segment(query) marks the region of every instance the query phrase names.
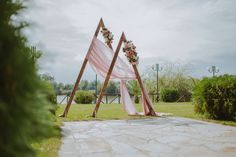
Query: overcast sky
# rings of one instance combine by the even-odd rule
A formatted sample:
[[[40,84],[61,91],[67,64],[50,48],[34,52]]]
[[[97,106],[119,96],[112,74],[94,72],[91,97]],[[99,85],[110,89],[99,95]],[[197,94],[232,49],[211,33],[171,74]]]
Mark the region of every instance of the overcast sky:
[[[140,60],[139,68],[142,73],[153,64],[158,63],[162,64],[169,61],[184,64],[188,64],[192,67],[190,75],[199,77],[211,75],[207,72],[207,67],[214,65],[218,66],[220,70],[219,74],[229,73],[236,74],[236,0],[72,0],[38,0],[33,3],[28,4],[29,8],[23,15],[32,25],[24,32],[28,37],[31,44],[36,46],[44,52],[44,56],[40,60],[41,72],[49,73],[55,77],[57,82],[71,83],[75,81],[100,18],[102,17],[106,26],[114,33],[114,47],[116,47],[117,41],[122,31],[124,31],[128,39],[133,41],[136,46]],[[88,67],[83,78],[93,80],[96,76]]]

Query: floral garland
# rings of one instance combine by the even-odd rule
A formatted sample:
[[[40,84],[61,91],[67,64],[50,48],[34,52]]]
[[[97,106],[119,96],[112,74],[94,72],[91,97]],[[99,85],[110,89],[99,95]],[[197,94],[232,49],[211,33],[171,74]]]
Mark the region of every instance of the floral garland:
[[[113,40],[114,35],[112,34],[113,33],[106,28],[104,26],[101,31],[101,33],[102,33],[106,43],[109,44],[111,44]]]
[[[123,51],[125,54],[125,55],[130,63],[133,65],[139,64],[138,63],[139,57],[137,56],[136,47],[132,42],[133,41],[126,41],[124,44]]]

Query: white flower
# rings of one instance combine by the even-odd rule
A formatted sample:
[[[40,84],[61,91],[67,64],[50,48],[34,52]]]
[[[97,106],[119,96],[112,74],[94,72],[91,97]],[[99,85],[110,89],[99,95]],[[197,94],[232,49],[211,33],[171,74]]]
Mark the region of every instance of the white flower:
[[[113,34],[110,33],[108,37],[110,39],[114,38],[113,37]]]
[[[132,45],[132,42],[128,42],[127,45],[128,47],[132,47],[133,43]]]

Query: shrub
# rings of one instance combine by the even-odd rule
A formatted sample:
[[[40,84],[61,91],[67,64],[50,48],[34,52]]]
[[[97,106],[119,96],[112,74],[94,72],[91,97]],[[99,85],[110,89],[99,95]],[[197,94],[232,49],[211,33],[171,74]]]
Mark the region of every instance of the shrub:
[[[209,118],[214,119],[231,120],[235,120],[236,116],[236,76],[230,75],[224,75],[222,76],[210,78],[205,78],[198,83],[194,90],[193,97],[193,102],[195,106],[195,112],[206,115]]]
[[[94,98],[93,93],[88,91],[78,91],[75,96],[74,101],[78,104],[91,104]]]
[[[56,95],[55,90],[54,92],[53,86],[50,82],[46,81],[42,81],[42,86],[44,86],[44,88],[43,92],[45,95],[48,101],[53,104],[57,104]]]
[[[139,95],[141,94],[141,90],[137,81],[138,80],[130,80],[128,83],[128,89],[130,93],[130,94],[134,96],[134,101],[135,103],[139,103]]]
[[[190,102],[191,101],[192,93],[190,91],[183,89],[184,90],[180,90],[182,89],[178,90],[179,96],[179,98],[178,102]]]
[[[49,109],[51,113],[55,115],[57,107],[57,101],[56,94],[53,88],[53,85],[48,81],[42,81],[42,85],[44,88],[45,89],[41,92],[46,96],[47,102],[48,100],[49,104],[50,102],[52,107]]]
[[[134,101],[135,103],[139,103],[139,96],[135,95],[134,97]]]
[[[26,24],[20,20],[23,18],[16,18],[18,13],[20,12],[23,7],[21,3],[23,1],[7,0],[1,0],[0,5],[0,64],[0,142],[0,157],[35,157],[36,153],[32,148],[31,144],[40,140],[43,138],[48,138],[53,134],[54,130],[52,114],[48,110],[50,107],[50,103],[48,103],[42,91],[45,89],[42,86],[41,81],[37,73],[37,69],[36,61],[39,55],[31,50],[27,45],[27,40],[22,34],[22,29]],[[14,21],[10,19],[18,19]]]
[[[162,66],[162,70],[159,77],[158,81],[158,85],[160,89],[165,88],[173,88],[177,90],[180,97],[178,101],[186,102],[191,100],[192,93],[193,87],[194,89],[195,84],[198,80],[194,78],[188,76],[189,72],[191,72],[191,65],[187,65],[176,63],[167,62],[160,65]],[[156,94],[158,90],[157,91],[156,82],[157,84],[156,75],[156,71],[151,70],[145,74],[146,76],[145,84],[149,93],[152,94]]]
[[[177,90],[173,88],[165,88],[161,89],[160,96],[161,94],[161,100],[165,102],[174,102],[178,100],[179,98],[179,94]]]

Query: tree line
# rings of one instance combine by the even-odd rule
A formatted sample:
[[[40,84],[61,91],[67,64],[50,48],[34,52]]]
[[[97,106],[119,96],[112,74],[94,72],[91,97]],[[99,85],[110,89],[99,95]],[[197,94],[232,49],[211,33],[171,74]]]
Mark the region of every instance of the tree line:
[[[161,93],[175,91],[178,101],[190,101],[193,89],[198,79],[190,76],[189,74],[191,70],[188,65],[183,65],[170,62],[167,62],[162,65],[162,70],[159,75],[158,83],[159,85],[157,91],[157,85],[156,72],[150,69],[145,71],[142,75],[143,81],[147,90],[150,95],[159,95],[159,101],[161,98]],[[60,82],[56,82],[53,77],[48,74],[43,74],[42,78],[52,81],[53,86],[56,93],[59,94],[69,93],[73,88],[74,84],[70,84],[66,83],[66,84]],[[138,83],[135,79],[131,81],[127,81],[127,86],[130,94],[135,96],[137,100],[141,95],[141,91]],[[82,80],[79,85],[78,90],[82,90],[95,92],[96,88],[96,81]],[[109,94],[111,95],[119,93],[119,81],[110,80],[105,92],[105,94]],[[98,80],[97,85],[97,94],[99,94],[103,85],[102,81]]]

